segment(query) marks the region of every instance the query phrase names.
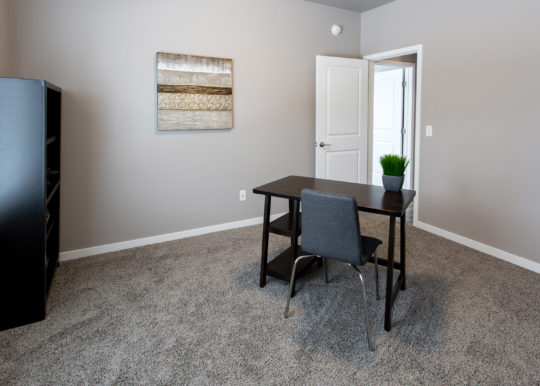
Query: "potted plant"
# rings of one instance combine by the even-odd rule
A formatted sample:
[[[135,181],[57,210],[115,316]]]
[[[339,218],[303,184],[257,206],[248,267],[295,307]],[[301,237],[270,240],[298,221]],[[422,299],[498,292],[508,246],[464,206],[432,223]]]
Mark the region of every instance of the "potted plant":
[[[403,156],[392,154],[387,154],[380,157],[380,163],[382,167],[383,171],[382,179],[384,188],[388,191],[397,192],[401,191],[402,186],[404,181],[404,174],[407,167],[409,163],[405,156]]]

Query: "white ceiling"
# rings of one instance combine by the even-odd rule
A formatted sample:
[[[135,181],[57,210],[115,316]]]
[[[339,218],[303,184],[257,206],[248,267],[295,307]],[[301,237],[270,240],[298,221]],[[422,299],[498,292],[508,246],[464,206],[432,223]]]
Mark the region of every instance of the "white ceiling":
[[[381,6],[395,0],[304,0],[310,2],[322,4],[352,11],[361,12],[367,11],[374,8]]]

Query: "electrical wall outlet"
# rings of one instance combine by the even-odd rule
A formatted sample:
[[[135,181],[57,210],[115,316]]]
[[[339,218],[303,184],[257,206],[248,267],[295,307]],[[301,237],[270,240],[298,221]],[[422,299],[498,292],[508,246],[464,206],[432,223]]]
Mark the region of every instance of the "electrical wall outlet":
[[[239,200],[241,201],[245,201],[246,199],[246,190],[240,190],[239,193]]]

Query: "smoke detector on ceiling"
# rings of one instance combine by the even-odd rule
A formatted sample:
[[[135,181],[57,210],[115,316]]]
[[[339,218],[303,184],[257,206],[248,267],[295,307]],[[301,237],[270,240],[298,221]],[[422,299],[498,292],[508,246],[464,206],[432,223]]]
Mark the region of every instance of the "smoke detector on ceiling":
[[[331,26],[331,31],[334,36],[337,36],[341,34],[342,32],[342,27],[340,25],[336,24],[335,24]]]

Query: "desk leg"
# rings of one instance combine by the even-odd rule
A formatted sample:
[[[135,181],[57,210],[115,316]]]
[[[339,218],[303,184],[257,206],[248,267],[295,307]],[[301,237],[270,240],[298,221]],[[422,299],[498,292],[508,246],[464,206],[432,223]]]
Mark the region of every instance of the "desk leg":
[[[264,287],[266,283],[267,261],[268,253],[269,231],[268,229],[269,227],[271,200],[271,195],[265,195],[264,213],[263,224],[262,247],[261,257],[260,280],[260,288]]]
[[[392,330],[391,329],[392,297],[393,297],[392,291],[393,287],[393,277],[394,255],[395,224],[395,216],[390,216],[389,230],[388,249],[388,255],[387,276],[386,289],[385,310],[384,330],[388,331]]]
[[[289,209],[288,228],[292,231],[296,230],[295,229],[294,222],[295,211],[294,213],[294,199],[289,199]],[[294,242],[293,239],[293,237],[291,237],[290,242],[292,247]]]
[[[293,266],[297,256],[298,238],[298,233],[299,205],[299,201],[295,200],[289,200],[293,201],[292,206],[292,211],[293,217],[292,226],[293,234],[291,238],[291,247],[293,252],[292,256],[293,256],[290,262],[290,271],[292,275]],[[294,285],[291,293],[291,297],[295,295],[295,286],[296,282],[294,280]],[[290,280],[293,280],[293,278],[291,275]]]
[[[402,280],[401,286],[401,290],[406,290],[406,257],[405,244],[406,240],[405,233],[406,224],[405,215],[403,214],[400,218],[400,260]]]

